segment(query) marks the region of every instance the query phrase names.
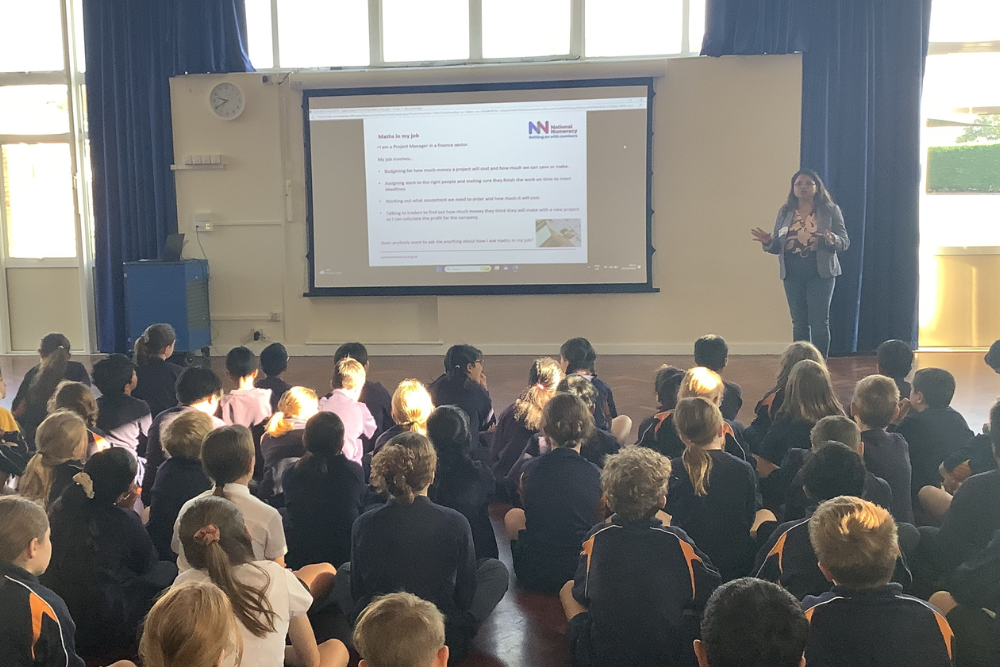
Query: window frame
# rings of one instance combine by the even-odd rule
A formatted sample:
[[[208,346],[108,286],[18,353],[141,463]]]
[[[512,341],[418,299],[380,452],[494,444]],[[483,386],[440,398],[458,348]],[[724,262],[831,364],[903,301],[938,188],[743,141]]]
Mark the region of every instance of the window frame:
[[[335,70],[391,69],[469,64],[498,64],[544,62],[590,61],[629,61],[700,56],[700,45],[692,45],[690,41],[691,33],[690,21],[692,0],[682,0],[681,52],[669,54],[651,54],[639,56],[586,56],[585,41],[585,0],[570,0],[570,43],[569,53],[538,56],[491,58],[483,58],[482,0],[469,0],[469,59],[417,61],[385,61],[382,23],[383,13],[382,0],[368,0],[369,20],[369,64],[362,66],[339,66],[335,65],[298,68],[282,67],[280,59],[279,15],[278,0],[270,0],[271,16],[271,45],[274,65],[270,68],[259,68],[261,72],[283,71],[316,72]]]

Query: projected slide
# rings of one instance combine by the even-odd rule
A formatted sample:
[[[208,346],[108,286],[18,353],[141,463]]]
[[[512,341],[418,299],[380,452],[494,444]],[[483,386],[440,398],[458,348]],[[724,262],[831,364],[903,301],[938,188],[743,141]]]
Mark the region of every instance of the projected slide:
[[[650,285],[648,265],[648,86],[607,87],[424,94],[323,96],[317,90],[306,93],[314,293],[476,293],[534,291],[587,291],[591,285]]]

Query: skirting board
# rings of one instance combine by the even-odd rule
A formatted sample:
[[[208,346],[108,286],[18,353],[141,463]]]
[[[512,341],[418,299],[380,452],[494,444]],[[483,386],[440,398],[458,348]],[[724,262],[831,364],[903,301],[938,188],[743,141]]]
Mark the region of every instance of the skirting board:
[[[595,347],[600,355],[647,355],[664,356],[693,354],[693,341],[686,343],[619,344],[595,342]],[[449,346],[441,342],[411,343],[380,343],[363,341],[371,356],[443,356]],[[478,346],[485,355],[516,356],[549,356],[558,355],[562,341],[548,344],[482,344]],[[730,343],[730,355],[780,355],[787,346],[787,342],[768,343]],[[309,344],[286,344],[288,355],[295,357],[322,356],[333,356],[339,345],[332,343],[313,343]],[[250,349],[257,353],[273,341],[264,340],[246,344]],[[224,356],[230,348],[216,345],[212,349],[213,356]]]

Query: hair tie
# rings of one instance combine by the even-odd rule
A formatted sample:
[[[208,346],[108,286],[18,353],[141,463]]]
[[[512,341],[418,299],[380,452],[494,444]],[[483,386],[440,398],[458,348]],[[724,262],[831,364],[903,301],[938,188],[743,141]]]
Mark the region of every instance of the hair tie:
[[[209,524],[199,529],[194,535],[194,539],[201,544],[206,547],[211,543],[220,541],[221,537],[220,531],[218,527],[212,524]]]
[[[93,479],[85,472],[79,472],[73,476],[72,480],[80,486],[81,486],[85,494],[88,499],[94,499]]]

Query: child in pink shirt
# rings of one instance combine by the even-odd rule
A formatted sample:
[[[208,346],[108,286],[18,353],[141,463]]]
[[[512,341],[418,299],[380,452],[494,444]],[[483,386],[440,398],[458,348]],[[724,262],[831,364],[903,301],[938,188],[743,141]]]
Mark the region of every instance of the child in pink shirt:
[[[362,437],[371,438],[375,432],[377,426],[374,418],[366,405],[358,400],[366,380],[366,371],[359,362],[351,358],[345,358],[337,363],[335,372],[331,385],[333,392],[319,401],[319,407],[321,411],[333,412],[339,416],[344,425],[344,440],[343,453],[345,457],[360,464],[364,453]]]
[[[272,414],[271,401],[271,390],[258,388],[253,385],[258,373],[257,363],[253,353],[247,347],[236,347],[227,354],[226,361],[227,372],[232,380],[237,383],[238,388],[223,396],[221,400],[222,419],[227,424],[233,425],[237,424],[251,428],[268,420]]]

